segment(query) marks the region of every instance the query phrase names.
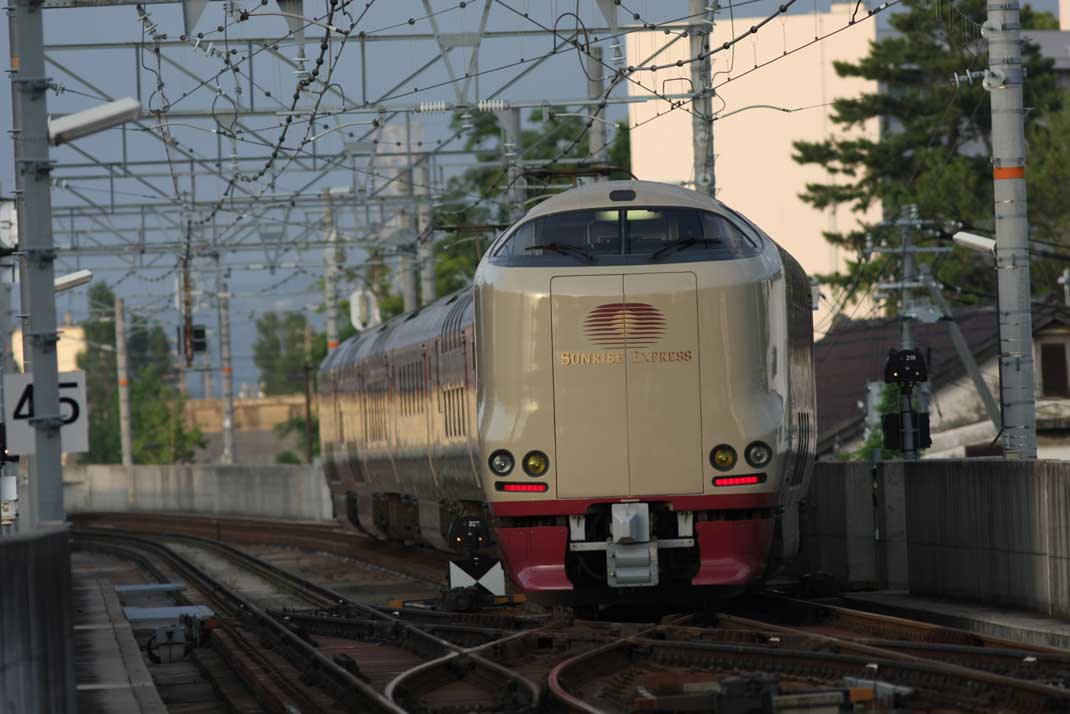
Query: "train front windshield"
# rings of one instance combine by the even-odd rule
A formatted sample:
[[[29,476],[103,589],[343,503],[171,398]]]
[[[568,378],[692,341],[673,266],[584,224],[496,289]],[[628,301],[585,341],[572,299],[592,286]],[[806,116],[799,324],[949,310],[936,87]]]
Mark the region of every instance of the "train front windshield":
[[[495,247],[492,257],[495,261],[515,265],[539,265],[569,263],[629,263],[735,259],[753,256],[760,252],[760,241],[723,216],[711,212],[684,208],[651,208],[574,211],[540,217],[523,224]]]

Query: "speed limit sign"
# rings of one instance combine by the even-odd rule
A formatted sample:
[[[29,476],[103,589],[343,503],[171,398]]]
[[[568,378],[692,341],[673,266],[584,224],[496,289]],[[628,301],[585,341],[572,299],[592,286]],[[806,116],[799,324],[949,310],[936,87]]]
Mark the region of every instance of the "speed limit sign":
[[[4,378],[4,420],[6,425],[7,447],[9,454],[33,454],[35,450],[33,389],[32,374],[6,374]],[[59,373],[59,415],[63,422],[60,431],[62,451],[71,453],[88,451],[88,415],[86,409],[85,376],[84,370]]]

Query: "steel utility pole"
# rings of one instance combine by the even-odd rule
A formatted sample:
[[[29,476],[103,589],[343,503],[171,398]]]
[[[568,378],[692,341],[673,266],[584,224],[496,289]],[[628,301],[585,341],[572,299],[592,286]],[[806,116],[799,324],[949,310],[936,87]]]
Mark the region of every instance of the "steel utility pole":
[[[400,241],[397,246],[398,281],[403,301],[403,309],[407,312],[414,310],[418,307],[416,264],[417,238],[417,212],[414,185],[415,173],[413,169],[414,159],[412,151],[411,120],[410,115],[405,116],[406,167],[401,170],[401,187],[404,195],[408,200],[401,214],[401,222]]]
[[[221,456],[221,464],[231,464],[235,463],[233,377],[231,359],[229,302],[229,286],[227,280],[228,275],[217,256],[216,261],[218,278],[217,297],[219,332],[219,340],[223,406],[223,448]]]
[[[911,326],[915,272],[913,241],[913,231],[917,221],[917,210],[914,205],[907,208],[908,217],[900,222],[901,238],[900,302],[899,311],[899,350],[910,350],[915,349]]]
[[[592,107],[591,113],[594,119],[589,119],[590,125],[588,130],[590,154],[592,161],[597,164],[604,164],[608,162],[608,154],[606,146],[606,126],[603,105]],[[594,100],[601,100],[604,89],[603,77],[604,73],[603,58],[603,51],[601,47],[594,46],[590,48],[590,54],[587,59],[587,80],[588,98]]]
[[[714,92],[712,87],[709,37],[713,29],[713,17],[717,8],[716,0],[689,0],[689,53],[693,60],[690,64],[690,76],[692,87],[693,172],[695,190],[716,198],[714,139],[714,127],[712,111],[712,99]]]
[[[418,221],[417,232],[419,236],[418,250],[417,255],[419,264],[420,284],[420,304],[425,305],[434,301],[436,296],[434,252],[433,242],[434,234],[432,226],[431,183],[431,174],[429,162],[425,161],[417,168],[418,184],[417,191],[419,196],[417,217]]]
[[[125,314],[124,301],[116,296],[114,305],[115,319],[114,324],[115,336],[118,390],[121,454],[122,465],[128,467],[133,466],[132,453],[131,422],[127,357],[127,349],[125,329]]]
[[[502,160],[507,172],[507,185],[506,196],[508,203],[510,220],[515,220],[523,216],[525,212],[524,200],[525,196],[525,186],[522,178],[523,168],[520,162],[522,154],[522,139],[520,110],[516,108],[509,108],[498,114],[503,133],[503,153]]]
[[[54,251],[51,218],[50,173],[46,95],[49,81],[45,74],[43,39],[42,4],[33,0],[13,0],[9,18],[14,156],[22,282],[22,311],[29,316],[24,325],[24,357],[32,364],[35,455],[30,461],[30,481],[38,525],[58,525],[64,521],[58,382],[56,346],[57,339],[54,282]]]
[[[313,461],[313,437],[311,404],[312,398],[312,367],[311,363],[312,341],[311,327],[306,321],[304,333],[304,347],[305,351],[304,374],[305,422],[304,426],[305,436],[305,459],[310,465]]]
[[[0,266],[0,418],[2,418],[4,401],[3,382],[3,374],[15,374],[17,370],[11,351],[12,321],[12,283],[7,266]],[[20,491],[24,490],[18,468],[9,465],[3,453],[0,453],[0,535],[5,535],[12,530],[18,522]],[[6,434],[0,442],[0,448],[7,449]]]
[[[338,347],[339,341],[337,314],[337,264],[338,260],[337,237],[337,232],[334,225],[333,200],[329,192],[327,192],[324,222],[325,237],[327,244],[325,255],[325,277],[324,275],[327,343],[328,352]]]
[[[1000,369],[1004,454],[1011,459],[1035,459],[1037,454],[1030,274],[1025,166],[1024,114],[1022,88],[1024,76],[1021,51],[1019,5],[1017,0],[1008,0],[1002,3],[990,2],[983,32],[989,44],[989,73],[983,84],[990,92],[992,119],[994,206],[1000,337]]]
[[[914,350],[916,346],[913,337],[910,323],[913,303],[914,276],[915,271],[912,235],[917,221],[916,207],[910,205],[907,219],[900,222],[901,234],[901,254],[899,322],[899,350]],[[904,460],[916,460],[919,455],[914,441],[913,396],[911,392],[899,390],[897,397],[901,421],[902,443],[901,449]]]

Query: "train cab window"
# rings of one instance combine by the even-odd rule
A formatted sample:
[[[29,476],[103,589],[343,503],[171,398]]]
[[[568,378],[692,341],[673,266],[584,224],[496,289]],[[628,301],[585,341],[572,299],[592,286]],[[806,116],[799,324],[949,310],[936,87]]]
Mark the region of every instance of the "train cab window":
[[[619,255],[621,251],[621,242],[618,210],[606,211],[581,211],[561,213],[530,221],[519,228],[499,246],[494,255],[508,257],[556,255],[569,255],[573,257],[588,258],[598,255]]]
[[[727,217],[710,212],[686,208],[651,208],[610,209],[575,211],[540,217],[523,224],[502,240],[492,252],[492,260],[516,266],[531,265],[622,264],[734,259],[757,255],[761,248],[759,241]]]
[[[649,254],[654,258],[673,253],[711,251],[727,251],[733,253],[753,253],[757,247],[755,243],[725,218],[712,213],[687,209],[641,209],[626,211],[627,252],[633,254]]]

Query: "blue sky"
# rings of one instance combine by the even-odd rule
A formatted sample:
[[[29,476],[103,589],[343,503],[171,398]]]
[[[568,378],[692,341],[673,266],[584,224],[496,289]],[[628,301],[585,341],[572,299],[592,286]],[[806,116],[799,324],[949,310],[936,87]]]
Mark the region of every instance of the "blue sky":
[[[220,60],[188,46],[163,50],[177,65],[161,64],[163,90],[154,92],[156,73],[150,24],[171,43],[183,33],[180,5],[148,5],[148,22],[140,20],[135,6],[50,10],[45,14],[46,44],[126,42],[145,42],[140,72],[134,49],[54,50],[49,54],[70,71],[49,67],[49,75],[66,89],[48,98],[50,112],[67,113],[101,102],[98,95],[135,96],[140,81],[143,104],[150,110],[169,105],[169,112],[145,119],[150,127],[166,120],[175,139],[189,153],[211,159],[222,147],[224,177],[231,175],[229,143],[212,134],[213,120],[176,117],[183,109],[225,108],[236,100],[246,107],[251,92],[246,62],[236,79]],[[273,260],[262,253],[224,253],[223,261],[232,269],[235,383],[255,385],[256,371],[252,363],[255,317],[269,310],[308,310],[322,302],[315,283],[322,269],[322,251],[289,251],[273,258],[281,267],[272,272],[263,268]],[[430,22],[420,1],[377,1],[359,22],[356,29],[377,36],[399,36],[395,42],[366,42],[366,88],[362,86],[360,42],[348,41],[331,78],[348,107],[358,102],[363,92],[375,97],[440,53],[433,41],[406,39],[406,35],[430,32]],[[160,320],[171,335],[178,320],[173,297],[177,256],[166,255],[134,265],[119,258],[65,260],[59,270],[90,267],[128,301],[131,310]],[[67,187],[53,190],[54,207],[83,205],[87,199],[100,204],[188,199],[194,192],[199,199],[219,197],[225,184],[201,175],[194,186],[180,176],[177,194],[170,176],[102,181],[77,177],[102,173],[101,169],[67,170]],[[288,28],[274,1],[267,5],[246,1],[232,3],[254,15],[242,23],[226,16],[227,2],[210,2],[195,30],[205,34],[204,44],[236,50],[235,63],[251,49],[242,38],[284,36]],[[507,0],[492,5],[487,30],[536,29],[539,24],[571,29],[576,8],[586,26],[605,24],[594,2]],[[558,100],[584,96],[586,83],[575,52],[552,57],[500,95],[511,100]],[[480,53],[479,70],[497,69],[478,78],[478,96],[485,97],[553,46],[551,37],[486,40]],[[290,67],[258,51],[251,94],[259,108],[292,96],[296,79]],[[328,186],[350,185],[354,176],[348,169],[331,171],[310,187],[307,174],[291,169],[276,177],[273,192],[266,181],[241,184],[256,196],[300,190],[316,192]],[[122,161],[122,132],[113,130],[52,151],[57,162],[86,162],[78,148],[104,161]],[[456,101],[451,85],[441,63],[397,92],[391,102]],[[484,3],[471,0],[462,9],[456,1],[431,3],[443,33],[477,32]],[[620,19],[661,23],[687,15],[686,1],[634,0],[622,3]],[[318,220],[316,212],[264,210],[259,219],[261,232],[295,235]],[[428,149],[451,136],[445,115],[414,115],[413,125]],[[163,144],[130,126],[126,132],[128,158],[164,158]],[[61,216],[54,222],[57,231],[74,229],[90,240],[95,233],[109,240],[107,226],[132,227],[129,219],[71,224]],[[350,130],[358,135],[365,127],[338,130],[309,146],[319,154],[336,154]],[[242,230],[241,210],[219,212],[215,228],[233,241]],[[87,314],[84,289],[60,298],[57,308],[81,320]],[[244,120],[271,142],[285,118],[270,114]],[[0,128],[7,137],[11,122],[10,88],[6,73],[0,91]],[[13,187],[10,143],[0,155],[0,187],[6,197]],[[342,209],[339,218],[344,231],[360,234],[364,211]],[[370,120],[368,114],[348,114],[323,120],[310,135],[347,122]],[[444,178],[462,170],[468,158],[448,155],[439,161]],[[210,289],[215,279],[210,260],[197,260],[194,273]],[[205,298],[195,319],[215,330],[215,307]],[[236,147],[240,156],[264,156],[271,149],[244,141]],[[322,30],[309,27],[305,52],[314,57]],[[767,0],[747,5],[746,14],[759,16],[775,6]],[[177,228],[150,232],[148,240],[180,237]],[[326,3],[309,1],[304,14],[322,17]],[[456,65],[463,73],[469,49],[458,48]],[[367,181],[369,166],[358,162],[357,181]],[[280,45],[280,53],[291,58],[297,54],[293,43]],[[201,78],[220,77],[201,86],[181,70]],[[624,118],[624,107],[611,107],[609,118]],[[6,27],[0,36],[4,57],[8,56]],[[800,12],[814,11],[813,2],[798,2]],[[359,261],[362,253],[351,248],[348,260]],[[1054,0],[1033,5],[1055,11]],[[347,27],[350,21],[339,14],[334,24]],[[342,99],[330,96],[323,102],[338,105]],[[243,164],[246,175],[259,167]],[[150,220],[149,229],[167,226]],[[327,54],[335,55],[337,40]]]

